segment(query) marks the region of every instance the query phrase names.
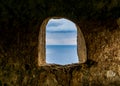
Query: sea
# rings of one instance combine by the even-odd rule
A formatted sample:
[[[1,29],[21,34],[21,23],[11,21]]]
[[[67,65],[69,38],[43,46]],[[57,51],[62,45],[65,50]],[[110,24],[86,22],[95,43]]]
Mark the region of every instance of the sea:
[[[77,49],[77,45],[46,45],[46,62],[49,64],[54,64],[65,65],[74,63],[78,63]]]

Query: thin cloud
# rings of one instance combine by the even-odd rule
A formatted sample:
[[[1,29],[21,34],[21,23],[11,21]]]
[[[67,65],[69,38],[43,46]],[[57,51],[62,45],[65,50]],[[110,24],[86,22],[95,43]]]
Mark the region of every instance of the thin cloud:
[[[46,27],[46,45],[77,45],[77,31],[76,27],[74,23],[68,20],[64,19],[51,19],[48,23],[48,25]]]
[[[77,37],[77,33],[73,33],[75,32],[71,33],[47,33],[46,36],[47,39],[52,38],[54,39],[55,37],[55,39],[60,38],[62,39],[67,38],[76,38]]]
[[[62,25],[62,23],[58,22],[50,21],[47,26],[48,27],[57,27]]]
[[[47,32],[48,31],[75,31],[76,30],[77,31],[75,24],[73,22],[66,19],[53,19],[49,20],[49,21],[46,27]],[[55,25],[55,26],[54,27],[54,25]]]
[[[76,45],[77,43],[76,44],[77,38],[77,37],[76,33],[47,33],[46,37],[47,41],[47,43],[46,41],[47,45]]]
[[[76,44],[76,39],[72,38],[70,39],[62,39],[58,40],[54,39],[47,39],[46,41],[46,45],[76,45],[77,43]]]

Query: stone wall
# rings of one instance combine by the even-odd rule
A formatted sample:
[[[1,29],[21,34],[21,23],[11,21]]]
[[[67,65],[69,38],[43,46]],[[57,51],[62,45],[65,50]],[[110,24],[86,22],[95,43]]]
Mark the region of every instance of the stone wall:
[[[90,1],[86,0],[69,0],[69,2],[65,0],[35,0],[37,1],[31,0],[27,1],[23,0],[19,1],[13,0],[0,0],[0,86],[89,86],[87,85],[94,86],[120,86],[120,25],[119,20],[120,10],[119,12],[120,6],[120,0],[110,0],[108,1],[100,0],[101,1],[95,0]],[[49,17],[53,17],[55,16],[67,18],[75,22],[80,28],[83,33],[86,42],[87,52],[87,62],[83,64],[74,64],[62,66],[53,64],[49,65],[45,65],[38,68],[38,40],[40,28],[41,25],[44,20]]]

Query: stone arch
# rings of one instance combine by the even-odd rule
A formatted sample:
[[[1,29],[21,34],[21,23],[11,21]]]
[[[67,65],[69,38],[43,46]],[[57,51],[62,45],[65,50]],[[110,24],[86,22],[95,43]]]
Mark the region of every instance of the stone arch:
[[[45,65],[46,63],[46,26],[48,22],[51,18],[46,18],[48,19],[45,19],[40,27],[40,30],[38,40],[38,66]],[[85,63],[87,59],[87,53],[85,40],[82,32],[81,31],[80,27],[79,26],[75,24],[77,28],[77,51],[79,62],[80,63]],[[52,17],[53,19],[57,18],[58,19],[62,17]],[[65,19],[67,19],[66,17]],[[70,20],[69,18],[68,20]]]

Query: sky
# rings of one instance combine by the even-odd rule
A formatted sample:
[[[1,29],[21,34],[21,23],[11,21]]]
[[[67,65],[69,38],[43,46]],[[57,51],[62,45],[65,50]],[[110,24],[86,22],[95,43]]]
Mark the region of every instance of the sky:
[[[46,45],[77,45],[77,30],[75,24],[71,21],[63,18],[61,19],[51,19],[49,20],[47,25],[46,28]]]

